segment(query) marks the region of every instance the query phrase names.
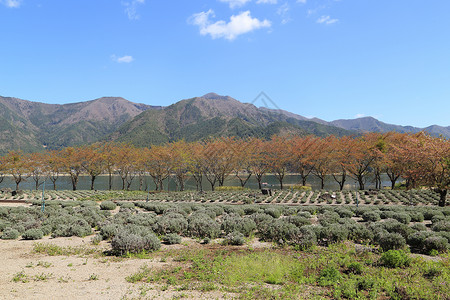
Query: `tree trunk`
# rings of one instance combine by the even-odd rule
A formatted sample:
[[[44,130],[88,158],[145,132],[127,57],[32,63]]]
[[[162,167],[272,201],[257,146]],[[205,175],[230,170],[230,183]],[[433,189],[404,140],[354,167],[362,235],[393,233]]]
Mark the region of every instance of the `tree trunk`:
[[[139,178],[139,191],[142,191],[143,183],[143,177],[140,173]]]
[[[109,172],[109,190],[112,190],[112,172]]]
[[[196,190],[202,192],[203,190],[202,185],[202,181],[203,177],[201,173],[197,174],[193,173],[193,176],[196,182]]]
[[[258,183],[259,188],[261,191],[262,187],[262,183],[261,185],[262,180],[262,176],[264,175],[260,174],[255,174],[255,177]]]
[[[96,177],[97,176],[93,175],[91,177],[91,185],[90,189],[93,190],[94,190],[94,184]]]
[[[126,176],[125,178],[121,176],[122,182],[122,190],[125,190],[125,186]]]
[[[77,190],[78,176],[71,176],[72,185],[73,187],[73,191],[76,191]]]
[[[50,178],[51,182],[52,180],[53,186],[53,190],[56,191],[57,189],[56,185],[56,181],[58,178],[59,177],[54,178],[56,177],[52,176]]]
[[[440,197],[439,204],[440,207],[445,207],[446,203],[446,198],[448,190],[446,189],[437,189],[439,190],[435,190],[439,193]]]
[[[342,191],[345,183],[346,181],[346,172],[344,172],[346,171],[342,172],[340,176],[341,177],[340,181],[336,175],[334,174],[332,175],[334,179],[339,185],[340,191]]]
[[[364,190],[365,186],[364,178],[362,176],[358,176],[359,190]]]

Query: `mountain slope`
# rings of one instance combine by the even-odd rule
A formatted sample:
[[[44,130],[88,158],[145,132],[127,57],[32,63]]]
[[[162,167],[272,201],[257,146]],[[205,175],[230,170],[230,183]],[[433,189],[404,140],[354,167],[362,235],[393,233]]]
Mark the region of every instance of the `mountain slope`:
[[[385,123],[378,120],[372,117],[362,117],[364,118],[350,119],[345,120],[343,119],[337,120],[327,123],[347,130],[352,130],[360,132],[382,132],[394,131],[402,133],[416,133],[422,131],[427,132],[432,135],[437,136],[441,135],[450,138],[450,127],[444,127],[435,125],[424,128],[420,128],[411,126],[403,126]]]
[[[231,136],[243,137],[256,136],[268,138],[275,134],[284,134],[288,133],[301,135],[312,134],[323,136],[333,134],[341,136],[352,133],[339,128],[310,121],[303,117],[282,111],[259,108],[251,104],[240,102],[228,96],[221,96],[211,93],[203,96],[180,101],[161,110],[148,110],[126,123],[109,137],[113,140],[127,142],[141,146],[183,139],[190,141],[200,140],[208,137]]]
[[[74,145],[95,142],[117,129],[122,124],[148,109],[157,108],[142,104],[137,104],[121,98],[106,97],[90,101],[60,105],[35,102],[9,97],[0,97],[0,152],[4,153],[13,149],[20,149],[24,151],[40,151],[45,147],[52,149]]]

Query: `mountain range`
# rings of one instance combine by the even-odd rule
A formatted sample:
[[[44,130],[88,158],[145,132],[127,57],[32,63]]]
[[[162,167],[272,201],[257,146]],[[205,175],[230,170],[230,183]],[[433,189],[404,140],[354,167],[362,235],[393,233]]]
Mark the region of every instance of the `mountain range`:
[[[339,136],[350,135],[357,135],[363,132],[385,132],[389,131],[406,132],[414,132],[426,131],[433,135],[442,135],[450,138],[450,127],[443,127],[435,125],[424,128],[387,124],[371,117],[346,120],[337,120],[330,122],[315,118],[310,119],[287,111],[257,107],[252,104],[240,102],[230,97],[210,93],[203,96],[182,100],[166,107],[135,103],[119,97],[105,97],[89,101],[59,105],[35,102],[9,97],[0,97],[0,153],[18,149],[28,152],[49,149],[57,149],[68,146],[86,144],[104,140],[111,140],[131,143],[137,146],[145,146],[183,139],[191,142],[209,137],[228,136],[246,137],[253,136],[269,138],[274,134],[294,134],[303,135],[312,134],[320,136],[335,135]]]

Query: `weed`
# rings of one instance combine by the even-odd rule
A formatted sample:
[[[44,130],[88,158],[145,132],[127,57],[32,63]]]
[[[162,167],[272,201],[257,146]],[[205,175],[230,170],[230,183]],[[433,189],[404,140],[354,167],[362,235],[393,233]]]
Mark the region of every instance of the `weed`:
[[[44,273],[40,273],[42,274],[38,274],[33,277],[34,281],[46,281],[52,277],[54,275],[51,273],[46,274]]]
[[[15,282],[20,282],[25,283],[29,281],[29,279],[28,275],[25,274],[24,271],[22,271],[17,273],[13,276],[12,281]]]
[[[99,280],[99,275],[95,274],[92,274],[90,275],[88,280],[90,281],[94,281]]]

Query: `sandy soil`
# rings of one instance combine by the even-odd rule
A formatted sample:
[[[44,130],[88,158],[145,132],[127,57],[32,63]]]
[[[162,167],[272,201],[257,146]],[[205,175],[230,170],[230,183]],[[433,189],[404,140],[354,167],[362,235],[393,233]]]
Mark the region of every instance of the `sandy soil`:
[[[234,296],[217,291],[203,293],[196,291],[180,291],[168,290],[162,291],[161,287],[155,284],[137,283],[128,283],[124,278],[139,271],[141,266],[146,265],[153,269],[157,270],[166,266],[172,262],[163,261],[158,257],[151,259],[124,259],[102,256],[98,258],[91,256],[86,257],[72,256],[52,256],[37,254],[32,252],[34,241],[12,240],[0,240],[0,299],[167,299],[180,298],[203,299],[230,299]],[[38,242],[55,244],[61,246],[81,246],[106,248],[107,244],[95,246],[90,244],[90,237],[82,238],[46,238]],[[14,282],[13,277],[20,272],[26,274],[28,282]],[[180,251],[191,246],[187,245],[162,246],[178,248]]]

